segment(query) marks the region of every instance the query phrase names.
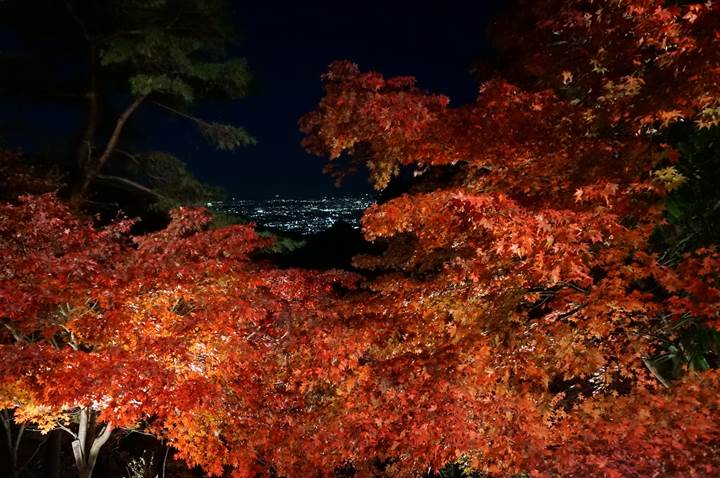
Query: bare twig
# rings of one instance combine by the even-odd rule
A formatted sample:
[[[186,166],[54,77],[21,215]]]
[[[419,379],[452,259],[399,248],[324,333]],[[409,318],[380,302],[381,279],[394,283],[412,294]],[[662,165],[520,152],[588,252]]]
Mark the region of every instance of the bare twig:
[[[194,122],[198,124],[204,125],[208,125],[210,124],[206,121],[168,106],[157,101],[152,101],[152,103],[174,114]]]
[[[166,197],[156,191],[134,181],[124,178],[118,176],[108,175],[103,175],[99,174],[95,176],[98,179],[108,181],[112,181],[126,185],[146,193],[155,197],[159,199],[164,199]]]
[[[89,42],[91,38],[87,29],[85,25],[78,15],[74,8],[69,1],[65,1],[66,8],[75,22],[77,23],[81,30],[84,38]]]

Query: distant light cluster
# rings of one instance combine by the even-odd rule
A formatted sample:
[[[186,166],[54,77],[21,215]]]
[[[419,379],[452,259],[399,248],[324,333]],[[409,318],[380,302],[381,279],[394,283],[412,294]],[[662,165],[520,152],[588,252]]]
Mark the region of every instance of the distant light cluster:
[[[338,221],[343,221],[358,229],[362,212],[374,201],[368,195],[352,197],[327,197],[316,199],[302,199],[280,198],[243,200],[233,199],[228,201],[211,203],[212,208],[225,213],[246,217],[254,221],[261,226],[287,231],[305,234],[310,234],[323,231],[331,227]]]

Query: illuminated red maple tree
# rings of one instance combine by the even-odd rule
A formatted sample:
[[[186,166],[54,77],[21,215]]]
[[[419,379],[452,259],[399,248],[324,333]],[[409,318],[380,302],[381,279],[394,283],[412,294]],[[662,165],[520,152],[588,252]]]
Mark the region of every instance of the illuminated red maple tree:
[[[668,377],[657,358],[665,346],[677,348],[692,331],[716,338],[720,309],[720,254],[709,246],[676,256],[657,249],[651,238],[663,219],[665,196],[685,180],[676,167],[682,156],[665,138],[672,125],[692,122],[698,130],[717,128],[720,120],[720,6],[711,3],[671,5],[655,0],[615,2],[545,0],[524,3],[512,25],[498,28],[498,46],[518,61],[481,85],[475,103],[451,109],[448,98],[420,90],[411,78],[387,78],[345,62],[334,63],[324,77],[326,93],[318,108],[301,121],[308,150],[335,160],[346,153],[369,168],[374,186],[383,190],[405,169],[417,176],[405,194],[368,209],[363,218],[364,235],[386,247],[381,255],[356,257],[356,265],[372,272],[365,281],[350,273],[280,270],[253,258],[252,253],[270,244],[245,225],[209,231],[202,211],[180,209],[168,229],[133,240],[124,221],[99,231],[77,219],[52,197],[28,198],[0,209],[0,311],[6,330],[0,354],[5,369],[0,384],[0,405],[46,428],[62,425],[76,436],[76,460],[82,476],[89,476],[98,447],[114,427],[139,428],[168,439],[183,459],[216,475],[231,467],[234,476],[326,476],[347,465],[359,476],[414,476],[450,463],[499,476],[712,476],[720,474],[720,374],[683,349],[682,378]],[[106,425],[96,437],[94,421]]]
[[[101,447],[115,428],[139,429],[166,439],[190,465],[202,465],[210,474],[221,474],[225,465],[232,465],[246,474],[259,467],[257,450],[273,445],[264,431],[264,421],[273,422],[273,407],[282,408],[284,397],[276,391],[283,351],[294,338],[295,329],[333,309],[328,304],[337,285],[353,286],[355,276],[340,272],[317,273],[275,269],[250,259],[251,252],[271,246],[272,240],[258,236],[249,225],[207,230],[209,215],[198,209],[181,209],[175,212],[171,224],[163,231],[138,238],[128,236],[129,222],[120,222],[100,230],[74,217],[70,209],[50,196],[24,197],[18,205],[5,204],[0,207],[0,261],[3,265],[0,287],[0,311],[6,331],[0,350],[3,372],[0,384],[0,406],[15,409],[15,421],[33,421],[46,431],[59,426],[73,435],[73,450],[80,477],[90,477]]]
[[[671,384],[653,359],[688,326],[716,338],[720,310],[719,255],[714,249],[703,248],[672,260],[652,247],[651,236],[663,219],[663,196],[685,180],[675,167],[680,154],[661,139],[674,122],[694,122],[699,129],[716,128],[720,121],[720,6],[711,3],[670,6],[665,2],[648,0],[623,2],[559,1],[523,2],[520,15],[499,28],[498,45],[518,61],[506,69],[508,81],[496,78],[483,82],[475,103],[450,109],[448,98],[418,89],[412,78],[386,78],[346,62],[334,63],[324,77],[326,93],[317,110],[301,119],[307,150],[335,161],[347,152],[354,164],[366,163],[375,188],[384,189],[403,169],[415,171],[416,180],[407,193],[367,210],[362,221],[366,238],[387,244],[381,257],[358,257],[355,264],[380,272],[369,286],[375,295],[365,306],[364,351],[346,382],[336,384],[344,395],[326,419],[332,451],[321,452],[357,462],[359,457],[378,457],[387,462],[393,476],[434,468],[455,460],[476,469],[501,475],[524,472],[537,476],[707,476],[719,473],[718,372],[699,373],[689,357],[686,378]]]

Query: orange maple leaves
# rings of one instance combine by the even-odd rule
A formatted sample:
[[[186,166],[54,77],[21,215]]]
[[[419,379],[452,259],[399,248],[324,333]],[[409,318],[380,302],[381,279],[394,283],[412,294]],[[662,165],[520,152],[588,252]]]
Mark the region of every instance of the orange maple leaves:
[[[78,407],[86,407],[99,412],[99,420],[124,428],[141,427],[167,439],[190,465],[200,464],[210,473],[218,474],[230,463],[243,473],[256,469],[257,451],[269,445],[271,437],[258,432],[259,423],[285,399],[275,391],[285,367],[279,361],[300,326],[330,310],[335,287],[354,287],[354,275],[341,272],[315,273],[296,270],[281,271],[250,260],[250,254],[273,243],[270,239],[258,236],[249,225],[207,230],[209,216],[198,209],[178,209],[165,230],[138,238],[128,236],[129,223],[121,222],[100,230],[72,216],[68,208],[50,196],[22,198],[19,204],[0,207],[0,239],[2,243],[3,275],[0,281],[0,311],[6,331],[0,353],[4,367],[0,385],[0,399],[5,407],[19,407],[18,417],[28,415],[25,410],[45,409],[44,415],[61,420]]]
[[[393,474],[455,460],[464,453],[481,470],[502,474],[524,471],[538,475],[593,473],[579,456],[592,455],[591,463],[607,475],[626,476],[654,471],[677,476],[687,465],[697,476],[719,470],[716,456],[718,422],[711,412],[719,405],[715,399],[700,407],[665,393],[647,361],[677,322],[688,317],[717,329],[720,297],[715,251],[700,251],[672,267],[651,251],[649,238],[662,217],[662,195],[678,186],[667,174],[678,153],[655,139],[658,131],[686,118],[708,115],[706,96],[717,95],[718,44],[714,34],[720,9],[714,4],[673,7],[654,1],[607,3],[538,1],[524,4],[533,27],[499,31],[500,46],[521,60],[506,70],[517,86],[496,78],[482,83],[476,103],[455,108],[403,79],[404,94],[378,86],[393,83],[343,62],[332,64],[326,79],[326,95],[317,109],[301,121],[309,151],[337,158],[343,151],[368,164],[375,187],[383,188],[404,167],[415,170],[417,179],[406,194],[371,207],[362,218],[366,238],[386,244],[383,255],[356,257],[356,265],[378,271],[369,286],[375,295],[361,312],[381,330],[365,353],[374,384],[354,394],[367,397],[362,416],[343,414],[342,424],[379,416],[389,435],[368,424],[362,443],[391,444],[392,453],[374,452],[395,460]],[[687,390],[712,394],[715,377],[708,374],[707,390],[691,377],[671,393]],[[411,113],[433,103],[432,116],[407,127]],[[671,439],[677,426],[689,430],[697,418],[703,431]],[[649,428],[664,438],[648,439]],[[666,446],[682,452],[661,455]],[[701,268],[711,274],[685,273]],[[335,139],[352,137],[352,145]],[[403,121],[384,121],[397,114]],[[622,433],[631,437],[620,446]],[[372,77],[372,89],[363,83]]]
[[[126,427],[141,423],[150,431],[167,437],[186,460],[218,475],[228,465],[240,477],[269,470],[288,476],[330,475],[336,467],[351,464],[359,476],[373,476],[382,462],[389,476],[409,476],[453,462],[498,475],[526,472],[533,476],[707,476],[719,473],[718,373],[690,374],[675,383],[660,382],[649,358],[673,341],[684,321],[720,330],[720,255],[712,248],[696,250],[673,264],[652,248],[651,235],[662,219],[664,196],[679,179],[671,170],[680,153],[659,141],[659,131],[691,119],[712,128],[720,62],[717,29],[720,7],[712,3],[671,6],[656,0],[609,2],[547,0],[524,3],[518,27],[499,32],[498,45],[518,60],[503,71],[507,78],[484,81],[473,104],[450,108],[446,97],[421,91],[409,77],[389,79],[346,62],[333,63],[325,76],[326,96],[301,122],[307,149],[334,160],[346,153],[369,167],[374,185],[381,190],[406,167],[418,173],[407,193],[367,209],[362,221],[365,236],[383,246],[382,254],[355,257],[356,266],[373,271],[364,279],[350,273],[281,270],[253,259],[252,252],[269,244],[246,226],[207,231],[207,217],[199,210],[180,210],[167,230],[131,240],[124,222],[99,231],[75,219],[53,199],[45,197],[0,209],[1,253],[0,311],[16,337],[5,336],[0,353],[8,367],[0,386],[5,404],[62,407],[90,404],[102,411],[102,418]],[[72,379],[81,384],[76,390],[61,386]]]

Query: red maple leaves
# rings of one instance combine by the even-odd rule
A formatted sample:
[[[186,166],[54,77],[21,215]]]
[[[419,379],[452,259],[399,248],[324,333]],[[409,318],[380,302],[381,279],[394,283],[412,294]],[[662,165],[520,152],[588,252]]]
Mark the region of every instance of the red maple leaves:
[[[674,397],[688,390],[712,394],[715,372],[677,385],[667,397],[648,359],[681,320],[691,319],[713,329],[718,327],[718,265],[715,251],[700,251],[672,267],[651,250],[650,236],[661,219],[663,195],[683,181],[669,167],[678,153],[656,140],[658,130],[681,120],[709,116],[708,97],[717,96],[717,5],[666,7],[660,2],[547,2],[528,2],[526,13],[537,26],[500,31],[503,47],[521,59],[508,73],[521,87],[496,79],[483,83],[475,104],[449,109],[445,99],[420,91],[403,78],[404,93],[375,86],[395,83],[344,63],[333,64],[326,78],[326,95],[317,109],[301,121],[309,150],[335,159],[344,150],[368,164],[374,184],[381,189],[405,166],[420,177],[409,193],[370,208],[362,220],[367,239],[387,242],[382,257],[357,257],[356,264],[382,272],[369,286],[377,296],[364,307],[383,334],[367,354],[383,397],[398,397],[411,392],[413,398],[366,406],[363,416],[380,416],[389,436],[376,429],[365,440],[392,444],[396,473],[468,457],[478,469],[500,474],[524,471],[540,476],[591,473],[594,465],[607,475],[680,474],[688,467],[698,475],[717,471],[716,452],[718,423],[710,411],[718,406],[714,399],[702,407]],[[691,429],[694,420],[701,420],[700,431],[669,439],[679,429]],[[410,368],[392,368],[397,357],[403,357],[403,366],[425,371],[414,377]],[[413,440],[402,432],[408,428],[423,439]],[[707,380],[708,389],[697,388],[698,380]],[[407,419],[419,417],[417,431]],[[666,446],[682,452],[663,455]],[[685,273],[702,267],[709,274]],[[648,439],[650,429],[664,438]],[[361,419],[345,415],[343,423]],[[591,441],[591,429],[600,439]]]
[[[330,475],[335,468],[350,464],[361,477],[374,475],[409,476],[453,462],[500,476],[524,472],[534,476],[704,476],[719,474],[718,371],[697,373],[689,357],[685,377],[670,384],[652,359],[664,346],[678,357],[683,327],[712,332],[720,329],[720,255],[709,247],[669,262],[650,242],[654,230],[662,220],[664,195],[684,181],[673,165],[680,159],[659,133],[677,123],[693,121],[699,129],[715,126],[720,66],[717,29],[720,8],[713,3],[672,6],[656,0],[609,2],[547,0],[525,3],[516,27],[498,31],[498,46],[518,59],[497,78],[482,83],[475,103],[450,108],[446,97],[421,91],[410,77],[389,79],[346,62],[333,63],[325,76],[326,96],[301,122],[307,149],[335,161],[344,154],[369,167],[373,184],[381,190],[404,168],[414,169],[417,178],[407,193],[367,209],[362,221],[366,239],[384,244],[383,254],[355,257],[355,265],[373,271],[366,279],[341,271],[280,270],[253,258],[253,252],[270,244],[247,226],[208,230],[204,212],[179,209],[167,230],[132,239],[124,222],[99,231],[76,219],[50,196],[0,208],[0,312],[8,329],[0,354],[6,369],[0,387],[3,405],[19,407],[19,416],[54,421],[81,406],[100,412],[100,420],[165,436],[187,461],[217,475],[230,466],[237,477],[271,469],[282,476]]]
[[[249,225],[207,230],[209,216],[199,209],[176,210],[171,223],[165,230],[138,238],[128,236],[129,222],[120,222],[99,231],[73,216],[69,209],[50,196],[22,199],[19,205],[4,205],[0,211],[0,238],[2,242],[3,276],[0,285],[0,309],[8,335],[0,349],[4,370],[0,390],[3,406],[17,408],[16,416],[43,422],[47,428],[66,423],[80,410],[98,414],[97,419],[114,427],[143,428],[169,440],[188,463],[202,465],[210,473],[219,474],[230,463],[246,472],[256,468],[256,452],[269,445],[270,437],[257,432],[257,427],[275,407],[285,407],[283,395],[276,392],[285,369],[279,361],[301,326],[330,313],[335,287],[354,287],[354,275],[341,272],[315,273],[296,270],[280,271],[250,260],[250,253],[272,244],[270,239],[258,236]]]

